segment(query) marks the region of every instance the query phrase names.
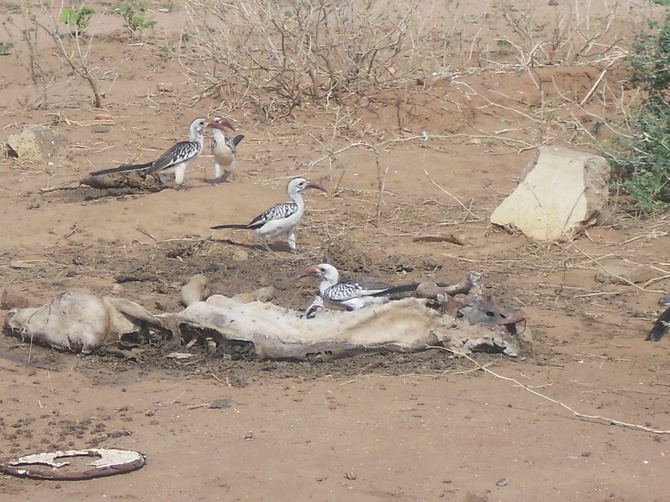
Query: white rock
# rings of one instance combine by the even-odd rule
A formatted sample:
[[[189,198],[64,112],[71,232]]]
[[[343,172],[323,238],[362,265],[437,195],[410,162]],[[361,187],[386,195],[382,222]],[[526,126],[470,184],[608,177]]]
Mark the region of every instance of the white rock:
[[[41,125],[31,125],[23,128],[20,133],[10,135],[7,142],[10,156],[35,162],[45,161],[53,155],[60,146],[66,142],[65,136]]]
[[[542,146],[529,166],[529,170],[524,179],[493,213],[490,221],[511,231],[520,231],[530,238],[539,241],[557,241],[573,238],[585,228],[594,224],[597,216],[607,203],[610,169],[605,159],[599,156],[571,150],[565,148]]]

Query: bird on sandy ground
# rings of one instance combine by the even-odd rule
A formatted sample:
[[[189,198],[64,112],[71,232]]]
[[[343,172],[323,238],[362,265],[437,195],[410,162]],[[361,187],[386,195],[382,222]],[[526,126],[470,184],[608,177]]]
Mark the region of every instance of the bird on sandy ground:
[[[663,306],[669,306],[658,318],[654,324],[646,339],[648,341],[656,341],[660,340],[670,327],[670,293],[668,293],[660,299],[659,304]]]
[[[318,265],[313,265],[303,268],[298,274],[298,278],[313,276],[321,278],[319,286],[319,294],[305,312],[305,317],[313,317],[316,311],[323,306],[323,299],[327,303],[350,311],[357,310],[370,305],[388,303],[391,294],[415,291],[419,284],[410,284],[398,286],[393,286],[383,283],[364,280],[355,280],[349,279],[341,280],[338,270],[330,264],[323,263]]]
[[[268,241],[279,236],[285,236],[291,250],[297,253],[297,247],[295,233],[295,229],[305,213],[305,206],[301,191],[310,188],[314,188],[327,193],[326,189],[319,183],[301,177],[290,180],[287,186],[287,192],[292,202],[280,203],[270,208],[256,217],[248,224],[225,224],[213,226],[210,229],[241,229],[254,230],[262,238],[263,246],[271,252]]]
[[[161,183],[166,184],[172,177],[176,186],[180,187],[183,183],[186,169],[191,162],[202,152],[204,141],[203,131],[206,127],[221,128],[223,124],[202,118],[197,118],[189,125],[189,140],[178,142],[152,162],[141,164],[126,165],[92,172],[90,176],[97,176],[123,172],[137,171],[146,176],[151,175],[159,179]]]
[[[227,127],[233,131],[236,130],[230,121],[221,117],[216,116],[211,119],[222,127],[212,128],[212,137],[210,143],[211,151],[214,158],[214,166],[215,176],[212,182],[217,183],[223,181],[233,182],[237,168],[236,149],[238,144],[244,139],[244,135],[237,135],[233,138],[228,137],[225,132],[224,128]]]

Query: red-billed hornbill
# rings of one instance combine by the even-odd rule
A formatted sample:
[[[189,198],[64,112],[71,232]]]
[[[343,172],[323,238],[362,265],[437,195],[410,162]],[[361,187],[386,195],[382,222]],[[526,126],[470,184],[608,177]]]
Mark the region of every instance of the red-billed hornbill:
[[[305,207],[301,192],[306,189],[313,188],[326,192],[328,191],[320,184],[301,177],[290,180],[287,186],[287,192],[292,201],[275,205],[256,217],[248,224],[225,224],[213,226],[210,229],[245,229],[254,230],[262,238],[264,247],[271,252],[268,241],[276,236],[286,236],[289,247],[295,252],[297,248],[294,230],[304,215]]]
[[[222,126],[213,128],[210,145],[214,160],[214,166],[215,176],[213,182],[217,183],[221,181],[234,181],[235,175],[237,169],[236,158],[236,149],[238,144],[244,139],[244,135],[237,135],[233,138],[228,137],[225,133],[224,128],[227,127],[233,131],[236,130],[228,120],[221,117],[216,116],[211,119]]]
[[[377,282],[350,280],[340,280],[338,269],[329,264],[324,263],[306,267],[299,272],[298,277],[313,276],[321,278],[319,289],[320,297],[328,303],[350,311],[357,310],[370,305],[387,303],[390,299],[390,294],[407,292],[416,290],[418,284],[410,284],[399,286],[390,286],[386,284]],[[312,317],[314,312],[323,306],[318,296],[307,310],[305,316]]]
[[[667,332],[670,327],[670,293],[665,294],[659,302],[660,305],[669,307],[658,317],[646,339],[648,341],[658,341]]]
[[[207,127],[222,128],[223,124],[202,118],[196,118],[189,127],[189,140],[178,142],[165,152],[157,159],[151,162],[142,164],[126,165],[92,172],[89,176],[98,176],[122,172],[137,171],[146,176],[151,175],[157,178],[164,184],[173,176],[176,186],[182,186],[187,166],[202,152],[204,141],[203,131]]]

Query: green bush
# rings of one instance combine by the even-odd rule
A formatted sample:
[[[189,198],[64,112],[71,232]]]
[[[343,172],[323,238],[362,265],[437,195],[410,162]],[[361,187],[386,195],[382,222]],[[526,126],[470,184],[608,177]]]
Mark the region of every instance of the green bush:
[[[124,20],[126,29],[129,31],[132,36],[136,36],[141,33],[142,30],[149,28],[153,29],[156,23],[154,20],[148,20],[144,17],[147,10],[147,7],[145,3],[141,1],[130,1],[132,2],[123,3],[118,7],[113,10],[114,13],[121,16]]]
[[[617,141],[620,152],[611,156],[612,163],[619,173],[624,174],[619,181],[620,187],[628,193],[642,209],[651,210],[658,209],[670,203],[670,8],[662,22],[650,22],[648,31],[637,35],[629,56],[629,61],[631,68],[631,83],[642,91],[644,97],[640,107],[635,113],[629,126],[633,134],[628,139]],[[657,4],[668,5],[670,0],[655,0]]]
[[[72,33],[79,33],[85,31],[89,24],[90,18],[96,12],[92,9],[86,6],[75,7],[69,7],[62,9],[59,21],[62,23],[67,25]]]

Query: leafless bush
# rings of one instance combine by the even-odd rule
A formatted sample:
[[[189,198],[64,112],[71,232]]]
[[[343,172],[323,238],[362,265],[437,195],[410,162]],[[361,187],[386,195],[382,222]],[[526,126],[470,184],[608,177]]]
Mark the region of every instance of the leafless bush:
[[[190,23],[178,51],[179,61],[195,82],[208,86],[206,94],[220,93],[231,109],[252,103],[264,120],[272,120],[290,113],[302,104],[355,104],[358,96],[374,97],[390,90],[400,91],[396,106],[402,108],[409,94],[416,89],[417,78],[434,75],[444,79],[474,70],[517,71],[544,66],[607,63],[623,54],[616,33],[617,23],[640,23],[649,18],[649,11],[623,0],[578,0],[556,3],[550,19],[537,18],[532,0],[524,4],[507,0],[482,3],[476,14],[456,0],[426,2],[377,0],[245,0],[231,1],[185,0]]]
[[[234,2],[212,2],[205,0],[188,0],[187,5],[193,34],[189,38],[190,51],[182,50],[180,57],[187,71],[195,77],[207,79],[213,88],[229,85],[242,100],[251,100],[267,120],[291,113],[295,107],[309,101],[321,104],[346,101],[348,97],[373,89],[398,88],[411,74],[412,64],[416,64],[417,43],[426,43],[434,26],[429,19],[420,21],[416,15],[419,2],[394,2],[391,8],[388,0],[372,0],[362,3],[351,0],[306,0],[298,2],[287,2],[263,0],[245,0]]]
[[[653,12],[637,7],[625,0],[594,0],[566,2],[555,2],[551,18],[542,19],[534,14],[534,0],[528,0],[525,5],[505,0],[499,6],[507,30],[502,29],[502,36],[494,37],[496,46],[482,49],[482,57],[492,62],[490,58],[492,53],[496,53],[500,64],[507,65],[511,58],[521,69],[551,65],[593,64],[621,54],[624,41],[621,31],[615,28],[626,22],[626,33],[647,22]],[[499,57],[508,52],[509,58]]]
[[[93,94],[93,103],[96,108],[102,108],[102,94],[99,88],[98,80],[90,69],[89,61],[95,33],[84,37],[84,30],[86,26],[80,26],[75,23],[74,28],[68,33],[61,33],[61,21],[65,7],[65,0],[51,0],[51,3],[42,3],[41,7],[47,15],[47,19],[45,23],[35,20],[36,24],[42,28],[52,39],[59,50],[57,54],[75,73],[89,84]],[[85,7],[85,2],[76,8],[81,9]],[[99,17],[98,24],[103,20]]]

